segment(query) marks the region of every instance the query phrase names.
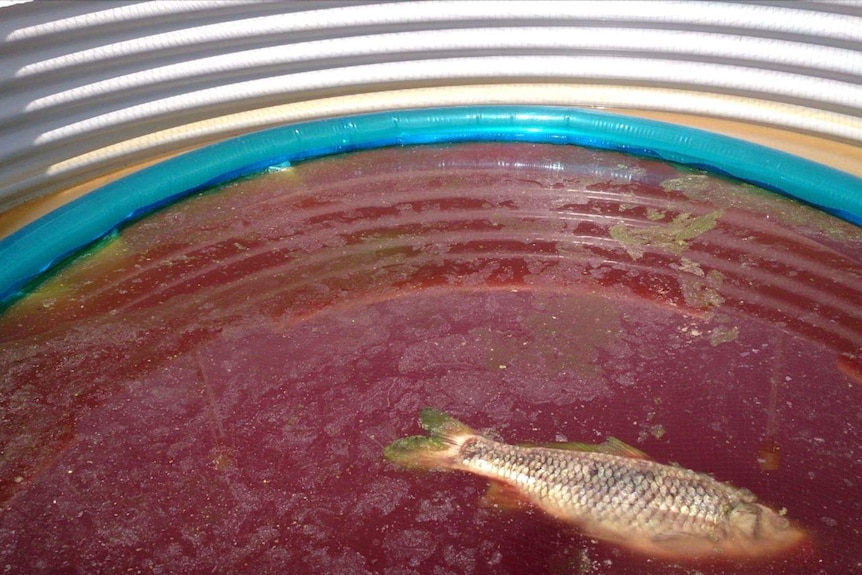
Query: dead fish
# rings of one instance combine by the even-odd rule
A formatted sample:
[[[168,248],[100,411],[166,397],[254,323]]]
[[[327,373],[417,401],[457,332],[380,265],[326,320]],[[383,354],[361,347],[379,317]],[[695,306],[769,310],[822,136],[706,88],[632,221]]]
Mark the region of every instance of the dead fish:
[[[613,438],[600,445],[571,443],[536,446],[509,445],[478,434],[465,424],[437,410],[423,408],[418,421],[430,435],[406,437],[395,441],[384,449],[386,460],[408,468],[465,471],[491,479],[493,488],[496,484],[554,517],[578,527],[585,535],[611,542],[650,556],[678,558],[707,556],[735,558],[768,556],[791,548],[805,538],[805,533],[775,511],[760,503],[750,491],[720,482],[705,474],[653,461],[644,453]]]

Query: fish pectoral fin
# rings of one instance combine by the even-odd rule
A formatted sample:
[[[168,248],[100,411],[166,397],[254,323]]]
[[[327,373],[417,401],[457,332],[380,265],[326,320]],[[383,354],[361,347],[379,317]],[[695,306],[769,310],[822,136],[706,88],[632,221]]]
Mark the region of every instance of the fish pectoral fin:
[[[529,503],[517,489],[506,484],[498,482],[491,482],[485,495],[481,501],[484,505],[504,510],[513,510],[528,508]]]
[[[544,443],[546,444],[517,444],[522,447],[535,447],[586,452],[593,452],[637,459],[651,460],[652,458],[644,452],[613,437],[608,437],[605,443],[599,444],[590,444],[574,442]]]

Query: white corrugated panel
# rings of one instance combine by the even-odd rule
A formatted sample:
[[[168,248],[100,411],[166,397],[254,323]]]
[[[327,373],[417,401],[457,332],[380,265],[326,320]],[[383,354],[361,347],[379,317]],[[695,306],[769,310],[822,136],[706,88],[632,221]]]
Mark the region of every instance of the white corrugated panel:
[[[857,144],[862,142],[862,4],[849,2],[539,2],[403,2],[399,3],[158,1],[128,2],[4,3],[0,16],[0,211],[23,202],[162,155],[286,121],[338,113],[409,106],[507,102],[504,90],[480,92],[469,88],[496,84],[567,87],[566,104],[669,111],[727,118],[782,128]],[[553,95],[533,90],[536,103],[556,103]],[[340,106],[302,105],[347,96]]]

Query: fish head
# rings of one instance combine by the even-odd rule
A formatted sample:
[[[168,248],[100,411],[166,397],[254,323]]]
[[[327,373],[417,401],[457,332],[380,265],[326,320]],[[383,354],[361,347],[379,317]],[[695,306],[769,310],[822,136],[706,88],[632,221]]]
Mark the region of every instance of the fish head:
[[[786,518],[764,505],[751,502],[739,502],[730,508],[728,515],[728,524],[731,538],[747,556],[768,555],[785,550],[802,541],[805,537],[805,533],[794,525]]]

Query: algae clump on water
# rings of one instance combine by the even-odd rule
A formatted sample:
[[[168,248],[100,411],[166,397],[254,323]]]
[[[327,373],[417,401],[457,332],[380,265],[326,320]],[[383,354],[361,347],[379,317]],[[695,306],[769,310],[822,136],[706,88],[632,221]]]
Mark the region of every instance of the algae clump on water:
[[[639,227],[631,227],[621,223],[615,225],[610,228],[610,236],[621,244],[633,259],[638,259],[643,256],[646,247],[652,247],[678,255],[688,248],[688,242],[715,227],[718,220],[723,214],[723,210],[717,210],[700,216],[694,217],[687,213],[678,214],[671,222]]]

